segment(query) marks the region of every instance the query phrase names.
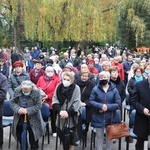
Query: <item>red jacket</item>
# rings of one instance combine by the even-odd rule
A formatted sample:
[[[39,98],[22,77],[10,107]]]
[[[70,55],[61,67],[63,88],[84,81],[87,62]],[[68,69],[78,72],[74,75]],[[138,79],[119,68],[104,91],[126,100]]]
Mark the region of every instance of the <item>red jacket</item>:
[[[124,72],[123,65],[119,63],[112,62],[111,66],[115,66],[118,67],[119,71],[119,76],[123,82],[124,80]]]
[[[37,83],[37,87],[42,89],[46,94],[48,97],[49,98],[45,101],[50,105],[51,110],[52,108],[52,99],[55,89],[60,82],[60,78],[58,74],[54,74],[49,80],[45,75],[39,78],[38,82]]]

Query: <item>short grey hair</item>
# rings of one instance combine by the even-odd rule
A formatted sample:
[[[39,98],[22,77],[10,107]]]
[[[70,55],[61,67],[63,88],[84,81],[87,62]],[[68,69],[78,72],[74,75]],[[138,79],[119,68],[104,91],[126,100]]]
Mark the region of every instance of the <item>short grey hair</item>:
[[[28,89],[34,89],[32,88],[36,86],[35,85],[32,81],[28,80],[26,80],[22,82],[21,85],[21,89],[27,88]]]
[[[110,78],[110,72],[106,71],[103,71],[99,73],[99,77],[103,76],[107,76],[108,81]]]
[[[46,73],[48,70],[53,70],[54,72],[54,68],[51,66],[47,66],[45,70]]]

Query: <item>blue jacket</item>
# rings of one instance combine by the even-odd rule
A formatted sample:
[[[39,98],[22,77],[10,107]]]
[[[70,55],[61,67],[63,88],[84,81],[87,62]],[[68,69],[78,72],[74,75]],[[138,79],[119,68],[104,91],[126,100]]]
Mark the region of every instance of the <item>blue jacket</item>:
[[[38,60],[39,59],[40,51],[36,50],[33,50],[31,53],[32,58]]]
[[[92,119],[91,126],[99,128],[101,128],[105,127],[109,124],[111,124],[111,119],[112,121],[112,123],[116,123],[120,121],[120,114],[116,113],[118,111],[114,111],[117,110],[119,107],[121,111],[121,99],[118,91],[114,84],[113,85],[110,81],[109,85],[110,85],[106,93],[105,92],[100,84],[94,87],[90,96],[89,104],[93,107],[93,114]],[[109,109],[105,112],[100,113],[99,110],[103,110],[102,109],[103,104],[106,104],[108,108]]]

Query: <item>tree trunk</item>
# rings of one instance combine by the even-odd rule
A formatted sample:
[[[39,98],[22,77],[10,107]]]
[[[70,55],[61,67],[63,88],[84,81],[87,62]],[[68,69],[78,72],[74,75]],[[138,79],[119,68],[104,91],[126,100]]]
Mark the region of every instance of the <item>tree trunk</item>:
[[[82,52],[83,50],[85,54],[85,56],[87,52],[86,52],[89,48],[91,44],[91,42],[89,41],[81,41],[83,42],[79,42],[77,46],[77,48],[81,48]]]
[[[20,32],[18,31],[19,25],[19,21],[16,21],[19,19],[17,19],[14,24],[14,43],[15,47],[17,47],[20,51],[20,37],[18,33]]]

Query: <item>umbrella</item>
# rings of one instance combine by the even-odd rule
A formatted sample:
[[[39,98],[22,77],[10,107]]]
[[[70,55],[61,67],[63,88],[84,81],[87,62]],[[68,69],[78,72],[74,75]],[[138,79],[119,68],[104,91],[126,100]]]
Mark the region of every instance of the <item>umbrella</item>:
[[[67,126],[65,126],[63,132],[63,139],[62,143],[63,141],[63,146],[64,150],[69,150],[70,144],[70,136],[71,132],[70,134],[70,128]]]
[[[25,114],[24,117],[23,130],[23,131],[21,135],[21,150],[27,150],[27,114]]]

